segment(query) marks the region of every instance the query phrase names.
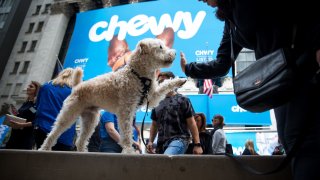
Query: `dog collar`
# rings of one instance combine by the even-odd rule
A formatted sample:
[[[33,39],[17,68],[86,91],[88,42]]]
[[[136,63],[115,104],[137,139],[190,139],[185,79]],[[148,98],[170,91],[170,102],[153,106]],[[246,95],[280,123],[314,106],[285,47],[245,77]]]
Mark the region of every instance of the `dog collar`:
[[[140,81],[143,86],[143,88],[141,92],[141,96],[138,106],[139,104],[139,106],[143,104],[144,99],[147,98],[149,90],[150,90],[152,80],[148,78],[144,77],[142,77],[133,69],[131,69],[131,71]]]

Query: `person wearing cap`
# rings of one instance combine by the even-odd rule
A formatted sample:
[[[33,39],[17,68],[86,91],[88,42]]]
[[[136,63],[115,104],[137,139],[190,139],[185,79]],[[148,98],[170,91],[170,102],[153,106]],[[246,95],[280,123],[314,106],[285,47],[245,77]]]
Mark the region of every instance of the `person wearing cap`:
[[[218,114],[217,114],[213,117],[212,121],[214,129],[213,129],[211,133],[212,135],[212,153],[216,155],[221,155],[225,154],[226,146],[226,137],[225,133],[223,129],[224,123],[224,118],[222,115]]]

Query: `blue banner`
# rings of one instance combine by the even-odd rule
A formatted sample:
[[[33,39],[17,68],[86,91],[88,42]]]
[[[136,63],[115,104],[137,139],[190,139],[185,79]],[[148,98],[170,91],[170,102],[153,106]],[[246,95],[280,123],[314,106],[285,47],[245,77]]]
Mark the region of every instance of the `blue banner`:
[[[195,112],[201,112],[205,114],[207,119],[207,124],[212,124],[212,117],[216,114],[221,114],[225,119],[225,124],[230,125],[259,125],[266,126],[271,125],[270,111],[265,112],[261,113],[252,113],[241,108],[237,103],[234,94],[214,94],[212,99],[206,95],[200,94],[198,95],[187,95],[189,98],[194,108]],[[142,108],[137,111],[137,122],[141,122],[145,114],[145,108]],[[151,121],[150,116],[151,118],[151,112],[150,109],[146,118],[145,122],[150,123]]]
[[[179,52],[183,51],[190,62],[195,61],[200,62],[213,60],[216,56],[217,49],[222,37],[223,27],[223,23],[216,18],[214,14],[215,9],[204,3],[193,0],[161,0],[124,5],[78,13],[76,19],[76,23],[64,64],[64,67],[82,67],[84,70],[84,80],[89,79],[101,74],[115,70],[125,63],[128,63],[128,58],[130,54],[135,48],[138,41],[144,38],[158,38],[164,40],[167,46],[176,49],[177,53],[177,57],[172,66],[163,70],[170,70],[176,75],[182,77],[186,75],[180,70],[179,60]]]
[[[256,133],[254,132],[235,132],[233,133],[226,133],[226,136],[228,143],[232,144],[233,151],[234,155],[241,155],[243,152],[245,148],[245,144],[247,140],[251,140],[253,141],[256,152],[258,152],[256,141]]]

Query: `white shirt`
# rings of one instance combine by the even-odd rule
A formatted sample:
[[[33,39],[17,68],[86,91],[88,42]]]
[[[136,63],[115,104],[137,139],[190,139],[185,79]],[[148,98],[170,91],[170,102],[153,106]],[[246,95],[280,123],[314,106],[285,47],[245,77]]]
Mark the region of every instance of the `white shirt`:
[[[224,132],[223,129],[218,129],[218,131],[217,129],[213,135],[212,140],[212,148],[213,154],[221,154],[225,153],[226,145],[226,137]]]

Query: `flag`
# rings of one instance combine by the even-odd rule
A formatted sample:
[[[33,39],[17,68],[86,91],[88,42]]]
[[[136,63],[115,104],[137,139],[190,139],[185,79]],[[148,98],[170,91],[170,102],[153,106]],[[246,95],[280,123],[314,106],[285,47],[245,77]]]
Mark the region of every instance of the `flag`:
[[[212,98],[213,92],[213,87],[212,80],[210,79],[205,79],[204,81],[203,88],[203,92],[209,96],[211,98]]]

